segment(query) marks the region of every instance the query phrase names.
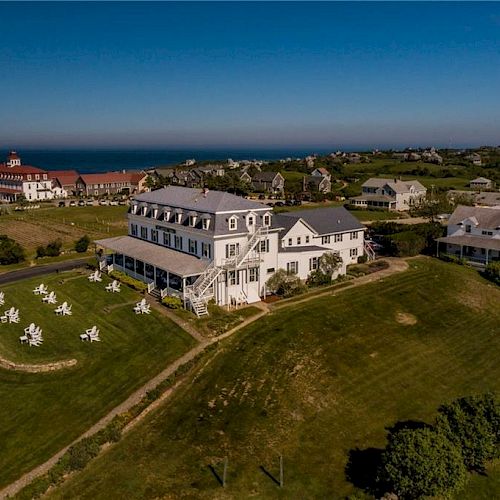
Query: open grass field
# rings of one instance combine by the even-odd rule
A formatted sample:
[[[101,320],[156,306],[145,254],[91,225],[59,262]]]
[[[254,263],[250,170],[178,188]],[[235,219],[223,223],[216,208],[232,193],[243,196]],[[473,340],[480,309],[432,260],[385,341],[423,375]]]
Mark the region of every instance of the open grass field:
[[[29,253],[33,253],[37,246],[46,244],[57,239],[62,239],[64,248],[72,248],[75,241],[85,234],[89,235],[92,239],[123,234],[126,232],[127,224],[126,218],[127,206],[104,206],[66,207],[62,208],[51,206],[22,212],[13,211],[12,213],[0,215],[0,234],[5,234],[19,242]]]
[[[106,276],[101,284],[89,283],[85,273],[68,272],[2,286],[6,300],[1,312],[13,305],[20,309],[20,324],[0,324],[0,356],[16,363],[39,364],[76,359],[76,366],[49,373],[27,373],[0,369],[0,488],[47,459],[77,437],[134,391],[195,344],[193,339],[173,323],[153,310],[151,315],[135,315],[131,307],[141,298],[137,293],[123,286],[121,293],[113,294],[105,291]],[[43,304],[40,297],[31,292],[41,281],[56,292],[59,305],[65,300],[72,304],[73,316],[56,316],[54,310],[56,306]],[[43,329],[44,344],[38,348],[19,343],[19,337],[32,321]],[[95,324],[100,330],[101,342],[88,343],[80,340],[78,335]]]
[[[244,329],[224,343],[216,357],[125,438],[48,496],[52,498],[266,498],[344,498],[357,490],[344,472],[350,456],[363,456],[363,449],[384,447],[388,427],[405,420],[432,421],[440,404],[459,396],[500,389],[500,290],[482,279],[474,270],[426,258],[412,260],[408,271],[380,281],[279,310]],[[500,497],[500,484],[496,478],[473,478],[468,488],[475,484],[491,498]],[[224,456],[228,457],[227,487],[223,490],[209,469],[212,464],[221,476]],[[281,491],[263,469],[278,478],[278,454],[284,457],[284,487]],[[468,498],[479,498],[470,488]]]

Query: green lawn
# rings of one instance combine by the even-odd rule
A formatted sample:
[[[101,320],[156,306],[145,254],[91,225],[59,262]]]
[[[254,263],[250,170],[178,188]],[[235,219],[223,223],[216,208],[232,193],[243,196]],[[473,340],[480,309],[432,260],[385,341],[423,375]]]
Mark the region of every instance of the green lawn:
[[[48,458],[82,433],[135,390],[195,344],[192,338],[173,323],[155,311],[149,316],[136,316],[132,310],[133,304],[141,298],[137,293],[123,286],[120,294],[107,293],[104,289],[107,277],[99,284],[89,283],[85,274],[71,272],[47,276],[2,287],[6,301],[1,312],[13,305],[20,309],[20,324],[0,324],[0,356],[16,362],[38,364],[75,358],[78,362],[76,367],[49,373],[31,374],[0,369],[0,487],[5,485]],[[54,305],[43,304],[40,297],[33,295],[32,289],[42,281],[56,292],[59,305],[64,299],[73,305],[73,316],[55,316]],[[43,328],[44,344],[38,348],[21,345],[18,338],[31,321]],[[79,334],[95,324],[100,328],[102,342],[92,344],[80,341]]]
[[[500,331],[500,290],[481,279],[474,270],[425,258],[411,261],[411,270],[381,281],[279,310],[244,329],[224,343],[216,358],[190,383],[184,384],[172,398],[121,441],[51,494],[52,498],[242,498],[342,498],[357,491],[344,472],[351,450],[384,447],[388,427],[402,420],[432,421],[440,404],[462,395],[500,389]],[[222,459],[229,456],[227,487],[224,492],[208,468],[213,463],[222,474]],[[277,477],[279,453],[284,455],[285,488],[281,491],[262,470],[261,466]],[[486,479],[473,477],[474,481],[492,498],[499,498],[500,486]]]

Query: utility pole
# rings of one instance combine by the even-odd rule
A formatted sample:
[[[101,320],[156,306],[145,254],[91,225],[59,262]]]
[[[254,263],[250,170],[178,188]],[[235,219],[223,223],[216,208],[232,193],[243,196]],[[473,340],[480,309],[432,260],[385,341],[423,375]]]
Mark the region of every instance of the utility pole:
[[[283,461],[283,457],[280,453],[279,459],[280,465],[280,477],[279,481],[280,485],[280,488],[283,488],[284,480]]]
[[[223,474],[222,481],[222,486],[225,487],[226,485],[227,468],[228,462],[228,457],[226,456],[224,460]]]

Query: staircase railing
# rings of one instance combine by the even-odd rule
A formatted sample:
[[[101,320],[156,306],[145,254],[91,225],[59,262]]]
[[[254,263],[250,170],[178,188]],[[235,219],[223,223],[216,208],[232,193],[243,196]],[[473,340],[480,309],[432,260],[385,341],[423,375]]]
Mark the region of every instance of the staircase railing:
[[[369,261],[372,260],[374,260],[376,257],[375,251],[374,250],[370,243],[369,243],[365,241],[364,244],[364,250],[366,254]]]

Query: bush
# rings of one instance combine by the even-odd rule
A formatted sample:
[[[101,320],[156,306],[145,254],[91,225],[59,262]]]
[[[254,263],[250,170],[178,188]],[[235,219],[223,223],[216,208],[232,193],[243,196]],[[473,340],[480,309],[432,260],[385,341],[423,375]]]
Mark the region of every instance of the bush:
[[[16,263],[21,262],[25,260],[25,256],[24,251],[21,245],[14,240],[5,235],[0,235],[0,264],[4,265]]]
[[[83,439],[71,447],[68,451],[68,466],[70,470],[81,470],[86,466],[88,462],[97,456],[100,450],[100,447],[95,437],[82,438]]]
[[[466,479],[466,471],[460,449],[456,446],[444,435],[430,428],[412,429],[405,428],[390,435],[388,445],[382,456],[382,477],[392,488],[394,492],[403,498],[419,498],[427,496],[446,496],[462,487]]]
[[[85,235],[75,242],[74,248],[76,252],[81,253],[85,253],[88,249],[89,245],[91,241],[89,237]]]
[[[290,297],[305,291],[305,286],[300,279],[296,275],[287,273],[284,269],[278,269],[269,279],[267,282],[268,289],[277,295],[284,297]]]
[[[315,270],[310,273],[306,282],[308,286],[313,287],[323,286],[326,285],[331,284],[332,281],[331,276],[329,276],[319,270]]]
[[[131,277],[123,272],[117,271],[113,271],[108,275],[111,277],[134,289],[134,290],[142,292],[147,290],[147,284],[141,281]]]
[[[500,285],[500,261],[495,261],[497,262],[492,262],[487,265],[484,271],[484,276],[498,285]]]
[[[368,258],[368,257],[365,253],[364,255],[358,256],[357,262],[359,263],[357,264],[363,264],[367,262]]]
[[[182,300],[178,297],[171,296],[167,296],[162,299],[162,304],[169,308],[174,309],[180,309],[182,306]]]
[[[36,258],[49,257],[59,256],[61,252],[62,244],[62,240],[55,240],[51,242],[45,247],[41,245],[37,247],[36,252]]]
[[[61,253],[62,245],[62,241],[58,239],[51,242],[46,246],[45,251],[45,255],[51,257],[59,256]]]
[[[469,470],[483,471],[487,460],[494,458],[497,454],[497,446],[500,442],[500,405],[490,393],[483,396],[461,398],[439,408],[439,415],[436,422],[436,427],[451,441],[457,446],[461,448],[464,462]]]

